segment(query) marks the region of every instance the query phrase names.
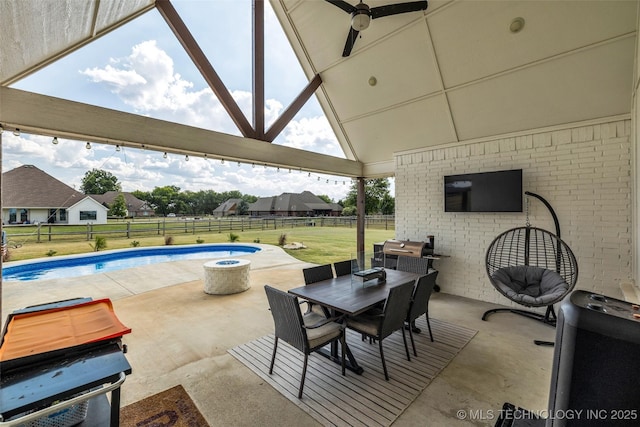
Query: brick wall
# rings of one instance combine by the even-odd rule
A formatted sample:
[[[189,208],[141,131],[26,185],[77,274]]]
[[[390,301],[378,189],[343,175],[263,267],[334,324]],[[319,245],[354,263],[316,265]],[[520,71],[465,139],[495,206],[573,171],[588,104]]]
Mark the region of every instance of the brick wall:
[[[455,146],[396,155],[395,183],[396,193],[396,235],[397,239],[424,240],[427,235],[434,234],[436,252],[451,256],[433,264],[440,271],[438,282],[444,292],[507,305],[508,301],[495,290],[487,278],[484,263],[485,251],[494,238],[503,231],[525,225],[526,213],[444,213],[443,175],[523,168],[523,189],[540,195],[550,203],[559,218],[562,237],[572,249],[578,261],[579,275],[577,287],[621,298],[620,282],[632,278],[632,153],[630,140],[631,120],[618,120],[607,122],[520,134],[516,136],[478,141]],[[555,232],[555,226],[547,208],[536,198],[529,199],[531,225]]]

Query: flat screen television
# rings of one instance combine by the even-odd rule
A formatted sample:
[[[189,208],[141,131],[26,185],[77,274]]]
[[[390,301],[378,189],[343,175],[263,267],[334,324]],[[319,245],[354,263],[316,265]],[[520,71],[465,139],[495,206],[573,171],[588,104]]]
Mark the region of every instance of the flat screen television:
[[[445,212],[523,212],[523,192],[522,169],[444,176]]]

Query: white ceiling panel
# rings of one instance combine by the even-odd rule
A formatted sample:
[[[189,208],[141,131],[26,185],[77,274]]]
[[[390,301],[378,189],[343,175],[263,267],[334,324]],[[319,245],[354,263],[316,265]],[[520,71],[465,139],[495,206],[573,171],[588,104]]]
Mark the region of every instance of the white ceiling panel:
[[[337,112],[343,121],[414,99],[433,93],[442,89],[431,49],[427,48],[428,44],[427,29],[424,22],[419,22],[386,39],[380,43],[380,49],[369,49],[333,67],[321,74],[328,95],[334,104]],[[371,77],[375,78],[376,83],[373,87],[369,82]],[[384,52],[385,57],[380,57],[380,52]]]
[[[512,0],[508,1],[477,1],[457,2],[429,16],[428,21],[445,85],[449,88],[550,57],[587,46],[635,31],[637,2],[629,1],[559,1],[545,2]],[[524,17],[525,23],[523,30],[514,34],[509,31],[510,22],[517,17]]]
[[[89,41],[98,33],[106,28],[111,27],[153,4],[154,0],[103,1],[73,0],[39,1],[28,0],[18,1],[3,0],[0,4],[0,82],[7,84],[47,64],[53,59],[57,58]],[[99,4],[100,9],[95,13]]]
[[[630,97],[632,81],[629,77],[633,69],[633,52],[635,48],[635,38],[629,37],[610,44],[603,45],[511,73],[452,91],[448,95],[459,138],[468,139],[573,122],[626,113],[630,111]]]
[[[455,137],[450,122],[445,98],[442,94],[434,97],[403,105],[386,111],[371,115],[343,124],[353,143],[359,161],[366,163],[392,159],[394,152],[407,150],[454,141]]]

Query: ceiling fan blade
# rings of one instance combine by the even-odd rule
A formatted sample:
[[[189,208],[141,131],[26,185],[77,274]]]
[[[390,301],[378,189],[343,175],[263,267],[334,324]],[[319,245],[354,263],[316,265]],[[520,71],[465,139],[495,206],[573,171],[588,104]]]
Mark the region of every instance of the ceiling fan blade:
[[[356,8],[357,7],[353,6],[345,1],[341,0],[325,0],[328,2],[338,7],[346,12],[351,14],[351,13],[355,12]]]
[[[371,18],[374,19],[386,16],[404,13],[409,12],[413,12],[427,9],[428,5],[428,1],[417,1],[401,3],[394,4],[376,7],[370,9],[371,14]]]
[[[350,54],[353,48],[355,42],[360,31],[353,29],[351,26],[350,29],[345,45],[342,56],[347,58]]]

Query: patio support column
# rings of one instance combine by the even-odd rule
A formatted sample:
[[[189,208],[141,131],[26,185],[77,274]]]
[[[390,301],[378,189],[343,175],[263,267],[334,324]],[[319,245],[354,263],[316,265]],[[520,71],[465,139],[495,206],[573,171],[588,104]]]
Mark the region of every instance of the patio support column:
[[[364,267],[365,255],[365,214],[366,216],[365,207],[365,177],[357,177],[357,218],[356,222],[357,228],[357,238],[356,247],[358,258],[358,264]]]

